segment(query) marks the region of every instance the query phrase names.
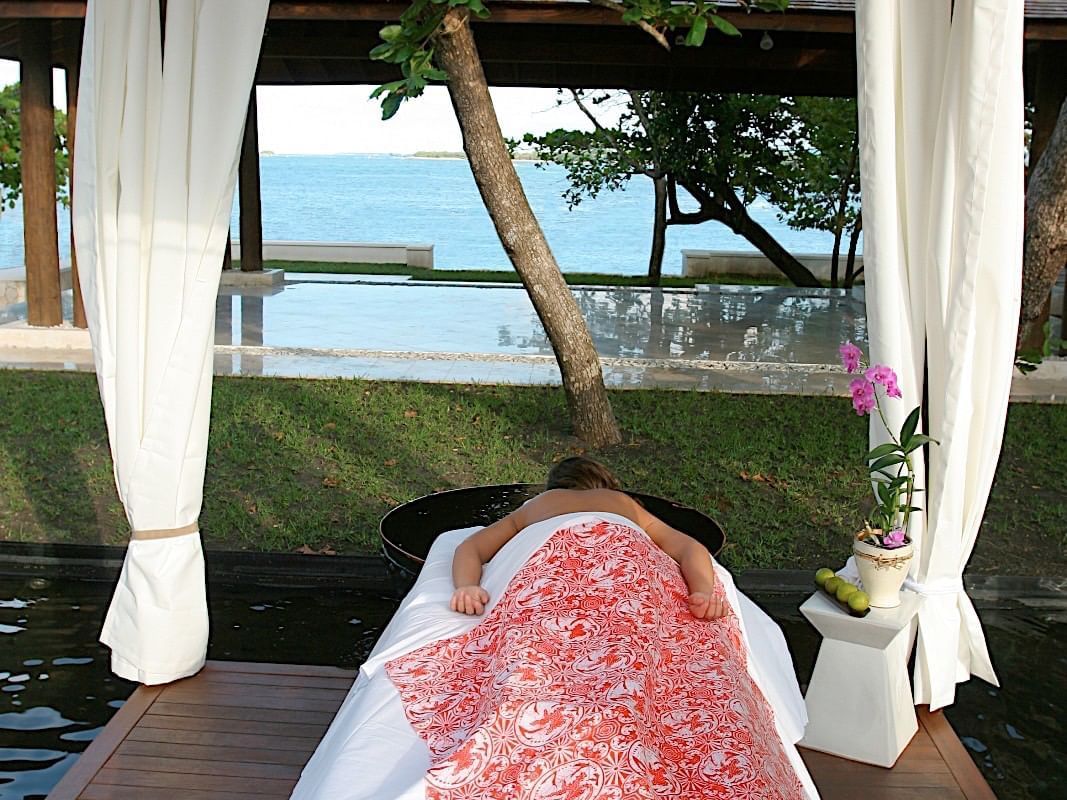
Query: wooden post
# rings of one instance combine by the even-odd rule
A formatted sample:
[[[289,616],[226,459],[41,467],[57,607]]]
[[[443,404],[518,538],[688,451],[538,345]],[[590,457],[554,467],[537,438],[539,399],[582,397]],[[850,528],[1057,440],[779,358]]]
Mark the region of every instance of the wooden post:
[[[73,204],[75,129],[79,80],[80,48],[76,48],[74,56],[68,61],[66,68],[67,116],[67,138],[69,158],[68,195],[70,201],[71,221],[70,249],[71,277],[73,297],[73,323],[76,328],[87,328],[87,322],[78,271],[74,235]]]
[[[24,236],[28,322],[34,326],[53,326],[62,324],[62,316],[56,207],[54,112],[51,67],[51,23],[46,20],[31,19],[19,21],[21,57],[20,121],[22,146],[21,161],[23,192]]]
[[[239,165],[240,246],[241,272],[263,271],[262,241],[262,222],[259,165],[258,146],[258,131],[256,90],[254,85],[249,100]]]

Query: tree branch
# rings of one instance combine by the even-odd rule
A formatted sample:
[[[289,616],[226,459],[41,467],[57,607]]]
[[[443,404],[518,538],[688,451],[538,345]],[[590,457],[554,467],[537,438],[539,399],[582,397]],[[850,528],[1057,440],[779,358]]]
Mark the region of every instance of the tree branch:
[[[650,118],[644,105],[641,97],[641,93],[636,90],[628,90],[633,109],[645,131],[657,167],[661,166],[663,162],[662,153],[658,142],[653,134]]]
[[[646,21],[642,20],[637,20],[634,24],[647,33],[666,50],[670,51],[671,47],[669,42],[661,31],[654,27]],[[624,10],[622,4],[613,0],[589,0],[590,4],[617,11],[621,15]]]

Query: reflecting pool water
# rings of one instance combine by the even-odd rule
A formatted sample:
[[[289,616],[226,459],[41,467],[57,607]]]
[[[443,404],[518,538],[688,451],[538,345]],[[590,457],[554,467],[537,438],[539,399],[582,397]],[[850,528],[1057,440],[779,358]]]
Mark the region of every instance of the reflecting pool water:
[[[95,642],[110,593],[109,583],[0,576],[0,800],[34,800],[45,796],[135,687],[109,674],[107,650]],[[1013,608],[981,610],[1002,690],[975,680],[959,688],[957,704],[948,711],[949,718],[999,798],[1049,800],[1067,797],[1067,750],[1063,722],[1067,707],[1067,614],[1061,611]],[[330,664],[354,669],[364,660],[396,606],[396,600],[340,586],[318,589],[212,585],[209,592],[212,617],[211,658],[286,663]],[[795,611],[803,596],[756,597],[784,627],[802,684],[811,673],[819,638]]]

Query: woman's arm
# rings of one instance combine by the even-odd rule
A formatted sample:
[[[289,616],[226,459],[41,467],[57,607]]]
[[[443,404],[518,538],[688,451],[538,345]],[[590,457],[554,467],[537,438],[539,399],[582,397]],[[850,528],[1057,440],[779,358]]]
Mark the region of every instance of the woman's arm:
[[[523,527],[521,509],[471,535],[456,548],[453,561],[452,573],[455,590],[450,603],[452,610],[468,614],[482,614],[489,598],[487,593],[480,585],[483,565],[489,561],[503,545],[518,533]]]
[[[653,542],[678,563],[689,590],[689,606],[693,616],[702,619],[715,619],[723,616],[727,611],[722,594],[715,591],[717,581],[709,552],[700,542],[664,523],[641,506],[635,502],[637,523],[648,533]]]

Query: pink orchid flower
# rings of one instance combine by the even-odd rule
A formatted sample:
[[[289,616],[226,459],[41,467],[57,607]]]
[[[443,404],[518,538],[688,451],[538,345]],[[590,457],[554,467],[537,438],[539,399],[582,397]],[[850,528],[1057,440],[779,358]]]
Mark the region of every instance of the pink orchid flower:
[[[857,415],[863,416],[873,410],[876,406],[875,388],[873,384],[865,378],[857,378],[850,382],[850,390],[852,398],[852,403]]]
[[[894,371],[888,366],[881,364],[876,364],[867,369],[865,373],[866,378],[873,383],[888,386],[897,384],[897,377]]]
[[[882,536],[882,545],[887,548],[894,549],[905,545],[905,530],[898,528],[894,528]]]
[[[862,351],[857,346],[850,342],[846,342],[838,348],[843,364],[846,368],[848,373],[853,373],[859,370],[862,355]]]

